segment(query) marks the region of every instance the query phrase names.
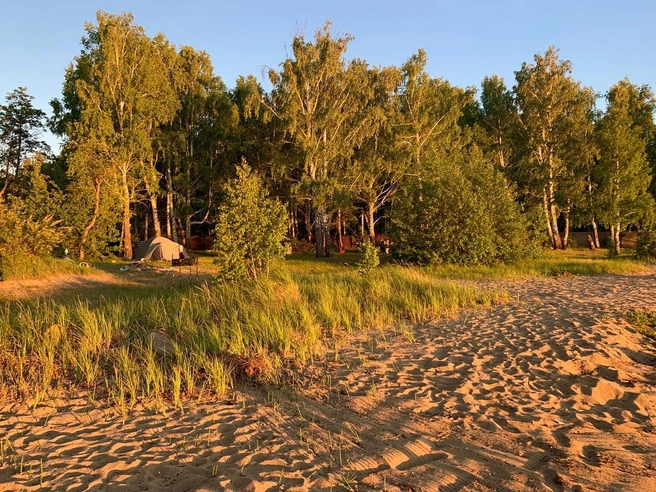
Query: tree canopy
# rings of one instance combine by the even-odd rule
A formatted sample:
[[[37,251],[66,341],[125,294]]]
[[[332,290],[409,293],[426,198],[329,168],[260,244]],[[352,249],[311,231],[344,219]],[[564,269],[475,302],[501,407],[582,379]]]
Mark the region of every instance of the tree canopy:
[[[484,77],[479,94],[473,87],[461,88],[426,72],[428,54],[420,48],[399,66],[378,67],[347,55],[352,35],[335,35],[329,22],[311,36],[294,35],[289,56],[268,73],[269,91],[252,75],[240,76],[230,89],[216,73],[208,54],[188,46],[173,46],[163,34],[148,35],[129,13],[115,15],[100,11],[84,28],[81,50],[66,70],[60,98],[53,100],[50,129],[65,140],[61,154],[55,159],[40,136],[46,125],[45,113],[34,107],[25,87],[14,90],[0,107],[0,199],[16,231],[42,221],[56,238],[80,258],[114,251],[130,258],[134,242],[161,234],[190,246],[193,235],[214,233],[218,250],[226,258],[246,257],[244,252],[255,246],[266,256],[253,256],[241,274],[258,275],[269,257],[278,257],[281,232],[298,248],[313,248],[317,257],[330,256],[333,248],[364,241],[392,243],[392,252],[399,260],[416,262],[489,263],[509,260],[533,253],[535,243],[566,249],[573,227],[588,228],[598,244],[598,229],[610,229],[614,251],[619,251],[622,230],[650,228],[654,212],[656,153],[655,97],[651,89],[622,79],[607,92],[604,110],[597,109],[596,92],[573,79],[571,61],[561,59],[555,46],[519,65],[512,88],[496,75]],[[240,251],[222,250],[228,243]]]

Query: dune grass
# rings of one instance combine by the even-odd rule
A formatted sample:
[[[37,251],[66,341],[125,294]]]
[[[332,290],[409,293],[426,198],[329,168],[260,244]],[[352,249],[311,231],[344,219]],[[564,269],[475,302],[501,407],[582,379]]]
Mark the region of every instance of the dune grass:
[[[36,406],[45,398],[66,392],[82,390],[108,401],[125,413],[138,402],[165,402],[179,407],[190,398],[201,399],[225,394],[240,375],[274,383],[282,368],[305,364],[332,347],[340,346],[343,337],[357,330],[394,329],[412,339],[410,326],[450,315],[462,307],[487,306],[508,299],[505,291],[476,287],[460,279],[513,278],[556,274],[635,273],[644,270],[644,265],[627,258],[609,260],[599,253],[579,251],[549,253],[540,258],[516,264],[485,267],[438,266],[423,268],[385,263],[369,275],[359,275],[354,265],[360,255],[350,253],[319,261],[306,256],[290,258],[273,271],[270,278],[247,284],[185,285],[179,288],[152,280],[146,296],[144,289],[119,287],[102,291],[102,301],[93,291],[64,298],[0,303],[0,399],[29,401]],[[172,348],[164,354],[153,340],[155,333],[170,341]],[[101,264],[100,271],[119,271],[122,264]],[[202,257],[200,267],[209,272],[211,257]]]
[[[636,329],[638,331],[651,339],[656,340],[656,311],[633,311],[626,314],[627,319]]]
[[[383,267],[372,276],[361,276],[352,268],[330,266],[316,271],[295,272],[282,268],[266,279],[246,285],[209,285],[178,291],[170,291],[148,298],[115,298],[98,305],[82,300],[66,304],[44,299],[28,303],[5,303],[0,309],[0,383],[5,398],[29,400],[35,405],[47,396],[71,389],[84,389],[97,395],[103,395],[118,408],[125,412],[138,401],[167,401],[179,406],[184,398],[200,398],[226,393],[236,374],[273,382],[283,365],[304,364],[321,354],[330,340],[360,329],[385,328],[404,330],[407,326],[447,315],[462,307],[493,304],[507,298],[504,292],[478,289],[434,278],[421,269],[392,266]],[[151,341],[153,331],[172,341],[172,353],[162,356]]]

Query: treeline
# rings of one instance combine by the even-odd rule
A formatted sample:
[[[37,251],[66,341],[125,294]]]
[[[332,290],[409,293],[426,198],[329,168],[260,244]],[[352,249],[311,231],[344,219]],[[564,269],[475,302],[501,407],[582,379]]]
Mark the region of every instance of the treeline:
[[[18,239],[30,234],[49,246],[61,243],[81,258],[115,249],[130,258],[134,241],[158,234],[188,244],[195,227],[211,230],[238,164],[245,161],[260,178],[270,196],[276,197],[286,208],[288,237],[314,243],[317,257],[330,255],[334,240],[341,247],[344,234],[391,237],[398,258],[414,262],[492,263],[525,256],[542,242],[555,249],[567,248],[572,227],[588,227],[598,248],[598,228],[610,229],[613,252],[620,252],[619,233],[629,227],[650,228],[654,215],[656,141],[653,114],[656,101],[650,89],[622,79],[607,92],[603,111],[596,106],[598,94],[571,78],[571,62],[560,60],[554,47],[518,68],[511,89],[497,75],[483,79],[479,98],[476,89],[456,87],[425,72],[427,54],[421,49],[400,66],[375,67],[362,60],[345,58],[351,36],[334,37],[327,23],[311,40],[300,34],[293,39],[290,57],[268,73],[272,91],[266,92],[253,75],[240,77],[230,90],[215,73],[207,52],[171,45],[162,34],[149,38],[129,14],[113,15],[99,11],[96,24],[86,24],[81,51],[66,71],[61,98],[51,101],[54,117],[47,122],[23,88],[10,93],[0,111],[0,196],[1,216],[14,218],[0,229],[0,243],[37,254]],[[66,142],[56,159],[38,136],[46,124]]]

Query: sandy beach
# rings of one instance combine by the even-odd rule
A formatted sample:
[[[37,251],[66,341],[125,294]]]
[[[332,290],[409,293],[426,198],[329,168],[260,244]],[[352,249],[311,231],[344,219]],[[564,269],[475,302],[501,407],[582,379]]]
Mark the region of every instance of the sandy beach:
[[[124,419],[113,410],[83,398],[50,400],[35,410],[13,404],[0,409],[0,490],[136,491],[147,490],[196,491],[358,490],[421,491],[656,491],[656,343],[639,334],[622,318],[625,311],[636,309],[656,309],[656,275],[561,277],[494,283],[512,293],[512,302],[489,309],[461,311],[457,317],[414,328],[413,336],[388,333],[359,333],[311,366],[285,375],[285,383],[274,387],[239,384],[231,397],[215,402],[187,402],[183,411],[163,411],[139,406]]]

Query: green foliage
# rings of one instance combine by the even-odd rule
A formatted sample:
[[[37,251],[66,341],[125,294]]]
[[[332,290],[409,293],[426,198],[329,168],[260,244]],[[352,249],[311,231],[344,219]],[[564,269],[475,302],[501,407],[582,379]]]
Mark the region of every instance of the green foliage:
[[[44,129],[45,112],[32,106],[33,97],[28,94],[26,88],[20,87],[6,95],[6,105],[0,105],[0,197],[7,190],[12,194],[20,194],[19,181],[21,176],[25,159],[37,153],[50,154],[50,147],[43,141],[38,138]]]
[[[300,240],[297,238],[293,238],[291,242],[291,248],[293,254],[300,254],[309,253],[315,250],[315,246],[307,240]]]
[[[364,239],[359,249],[362,254],[362,258],[358,261],[356,265],[359,273],[364,275],[369,274],[380,264],[380,258],[379,260],[378,250],[372,242],[368,239]]]
[[[311,199],[315,214],[314,226],[316,251],[318,257],[329,256],[331,247],[330,232],[330,201],[341,173],[341,164],[353,155],[354,150],[364,139],[375,131],[373,123],[375,116],[368,110],[373,94],[373,87],[368,82],[369,71],[366,62],[357,59],[347,62],[344,57],[349,43],[353,38],[347,34],[335,39],[330,32],[331,25],[329,21],[315,35],[314,41],[307,41],[303,35],[295,37],[292,44],[293,58],[286,59],[280,72],[270,71],[270,79],[274,87],[272,98],[278,114],[282,119],[286,131],[304,163],[301,172],[301,188],[305,190]]]
[[[459,166],[454,164],[450,168],[444,169],[429,179],[416,180],[406,183],[401,199],[397,200],[393,210],[391,234],[394,245],[394,254],[397,259],[422,264],[452,263],[459,264],[490,264],[501,261],[510,261],[530,255],[534,249],[534,241],[527,232],[528,228],[502,176],[487,164],[463,164]]]
[[[225,200],[219,209],[216,221],[215,234],[216,238],[214,251],[218,254],[215,262],[219,267],[218,278],[223,281],[241,281],[248,278],[256,278],[263,273],[268,273],[270,264],[273,260],[284,258],[285,250],[282,243],[287,230],[285,208],[278,201],[268,198],[259,176],[252,172],[245,162],[237,168],[237,177],[225,187]]]
[[[524,146],[523,157],[509,171],[518,187],[525,194],[525,200],[533,206],[543,208],[545,225],[549,234],[550,246],[556,250],[564,247],[558,228],[558,219],[562,212],[569,215],[573,203],[577,200],[585,178],[584,165],[592,158],[593,150],[589,142],[593,121],[595,94],[592,89],[583,87],[571,77],[572,68],[571,61],[559,60],[557,49],[552,46],[543,54],[535,54],[534,63],[523,63],[521,69],[515,73],[517,83],[513,90],[518,111],[516,119],[520,130],[520,141]]]
[[[639,233],[635,254],[638,259],[649,261],[651,262],[656,260],[656,231],[652,230],[644,230]]]
[[[19,264],[27,258],[38,256],[48,256],[56,245],[60,243],[64,235],[62,230],[59,226],[59,221],[48,215],[38,218],[26,214],[24,204],[16,198],[10,202],[0,198],[0,279],[11,278],[14,265]]]
[[[607,112],[598,124],[596,135],[600,151],[600,156],[597,177],[601,221],[615,231],[615,247],[619,236],[619,232],[631,224],[638,224],[653,215],[654,199],[647,191],[652,180],[646,154],[646,143],[641,134],[641,129],[632,113],[632,102],[637,96],[638,88],[625,82],[614,85],[607,96],[608,102]]]

